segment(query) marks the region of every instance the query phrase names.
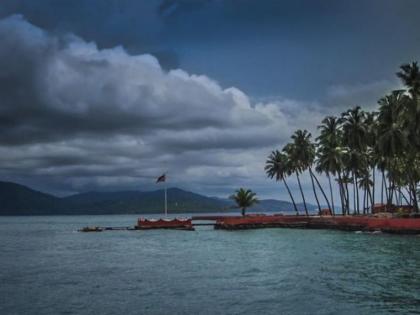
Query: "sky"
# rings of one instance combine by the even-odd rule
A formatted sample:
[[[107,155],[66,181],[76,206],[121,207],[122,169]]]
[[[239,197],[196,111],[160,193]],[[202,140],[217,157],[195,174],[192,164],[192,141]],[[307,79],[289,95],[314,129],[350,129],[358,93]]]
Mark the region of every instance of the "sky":
[[[166,171],[169,185],[213,196],[226,197],[239,187],[251,188],[262,198],[288,199],[287,193],[281,185],[266,178],[263,168],[268,154],[274,149],[281,149],[296,129],[307,129],[316,137],[317,127],[325,115],[338,115],[348,108],[358,105],[367,110],[376,109],[378,98],[401,85],[395,74],[401,64],[420,60],[420,2],[416,0],[315,1],[236,0],[1,0],[0,8],[0,180],[14,181],[42,191],[63,195],[93,190],[151,190],[161,188],[153,180]],[[312,202],[309,177],[303,177],[303,186]],[[290,177],[290,185],[295,192],[298,184]]]

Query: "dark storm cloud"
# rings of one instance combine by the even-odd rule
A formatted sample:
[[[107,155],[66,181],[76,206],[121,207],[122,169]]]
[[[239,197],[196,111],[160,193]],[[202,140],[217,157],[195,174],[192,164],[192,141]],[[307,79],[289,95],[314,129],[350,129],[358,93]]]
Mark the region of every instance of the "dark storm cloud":
[[[95,44],[70,34],[57,35],[45,31],[29,23],[21,16],[16,15],[0,20],[0,36],[3,40],[0,49],[0,158],[3,176],[51,177],[51,183],[59,176],[65,179],[70,187],[115,187],[148,179],[161,172],[163,168],[170,168],[175,179],[193,175],[195,184],[204,178],[219,182],[221,177],[232,181],[250,176],[250,170],[255,173],[260,167],[256,152],[267,152],[266,148],[284,140],[299,119],[288,121],[294,115],[287,112],[287,104],[275,103],[252,103],[247,95],[234,87],[224,89],[216,82],[205,76],[191,75],[182,70],[164,71],[152,55],[131,55],[122,48],[99,49]],[[228,161],[236,157],[234,164]]]
[[[402,63],[417,59],[420,54],[419,14],[420,2],[416,0],[395,1],[391,0],[327,0],[323,1],[231,0],[152,0],[144,1],[122,0],[92,0],[88,1],[68,0],[57,1],[49,0],[3,0],[0,9],[0,17],[20,12],[31,22],[48,30],[61,33],[71,32],[89,41],[94,40],[100,49],[123,45],[130,53],[149,53],[157,57],[164,69],[182,68],[192,73],[203,73],[218,80],[225,86],[235,85],[256,97],[279,96],[296,99],[328,101],[326,91],[337,84],[348,86],[372,83],[392,79],[396,68]]]
[[[160,45],[158,37],[162,27],[162,22],[158,12],[160,1],[156,0],[143,1],[117,0],[104,1],[100,0],[86,1],[62,0],[63,1],[45,0],[36,1],[26,0],[19,1],[11,0],[4,0],[0,6],[0,17],[5,17],[12,14],[23,14],[30,22],[43,28],[58,33],[74,33],[90,41],[95,41],[100,48],[113,47],[122,44],[130,53],[151,53],[157,57],[164,68],[172,69],[179,66],[178,56],[174,50]]]
[[[50,35],[28,23],[17,15],[2,21],[0,25],[0,36],[4,39],[0,51],[1,81],[0,94],[2,105],[0,110],[1,128],[0,143],[7,144],[60,140],[80,136],[123,134],[148,134],[159,130],[180,131],[184,130],[195,131],[196,142],[200,140],[197,136],[201,129],[211,126],[220,134],[213,136],[216,141],[221,137],[220,130],[236,128],[242,124],[265,125],[270,118],[252,108],[244,94],[236,89],[224,90],[216,83],[203,76],[192,76],[180,70],[166,72],[162,70],[155,58],[149,55],[131,56],[121,48],[98,50],[95,44],[85,42],[79,38],[72,36],[61,38]],[[259,144],[250,137],[247,144],[254,146]],[[230,145],[227,141],[219,146]],[[212,134],[211,130],[201,134]]]

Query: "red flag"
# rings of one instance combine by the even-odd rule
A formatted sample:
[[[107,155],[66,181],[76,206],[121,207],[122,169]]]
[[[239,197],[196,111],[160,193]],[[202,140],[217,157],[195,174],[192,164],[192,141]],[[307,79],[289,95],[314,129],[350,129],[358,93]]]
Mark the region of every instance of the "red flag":
[[[157,179],[156,183],[163,182],[167,181],[166,180],[166,174],[164,174],[159,177]]]

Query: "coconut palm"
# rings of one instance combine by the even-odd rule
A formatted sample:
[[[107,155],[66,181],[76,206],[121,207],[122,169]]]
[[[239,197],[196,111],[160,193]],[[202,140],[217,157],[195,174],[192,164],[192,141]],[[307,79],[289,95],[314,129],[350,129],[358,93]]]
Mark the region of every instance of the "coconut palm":
[[[408,165],[410,170],[406,175],[408,178],[408,185],[410,194],[410,198],[416,211],[419,211],[417,200],[417,184],[420,180],[420,178],[417,173],[412,171],[415,167],[419,158],[420,142],[420,70],[416,61],[410,64],[405,64],[400,67],[400,70],[397,75],[408,89],[409,99],[403,111],[402,119],[404,123],[404,128],[407,133],[407,137],[410,144],[407,148],[405,155],[408,159]]]
[[[319,212],[321,212],[321,208],[319,200],[316,192],[313,175],[310,168],[313,163],[315,156],[315,148],[314,144],[310,142],[311,134],[306,130],[297,130],[292,136],[294,152],[293,157],[297,162],[300,166],[301,171],[303,172],[308,169],[309,169],[312,186],[315,198],[318,208]]]
[[[417,100],[417,98],[420,94],[420,71],[417,62],[413,62],[410,64],[404,64],[400,67],[401,71],[397,72],[397,75],[409,89],[408,90],[409,94],[410,93],[414,100]]]
[[[308,170],[310,175],[313,190],[314,194],[318,207],[319,211],[321,211],[320,203],[316,191],[315,184],[315,180],[321,192],[324,197],[329,209],[331,209],[328,199],[319,181],[315,175],[312,169],[312,165],[314,164],[315,156],[315,144],[311,142],[311,134],[306,130],[298,130],[292,135],[293,143],[293,147],[295,148],[294,157],[299,164],[302,171]]]
[[[396,170],[397,157],[405,151],[408,145],[408,139],[401,119],[401,114],[408,100],[407,97],[402,90],[394,90],[391,94],[387,95],[379,100],[378,130],[377,149],[380,154],[384,159],[384,165],[388,172],[388,178],[389,182],[387,190],[387,204],[391,205],[395,186],[393,185],[396,178],[394,173],[392,172]]]
[[[343,134],[344,135],[343,140],[344,144],[348,147],[349,153],[349,158],[345,160],[347,163],[346,167],[352,173],[353,185],[353,190],[354,210],[359,214],[359,192],[357,182],[359,175],[364,169],[365,165],[363,162],[363,156],[362,154],[366,152],[367,146],[366,135],[367,137],[367,127],[365,123],[366,113],[358,106],[353,108],[342,114]]]
[[[309,215],[307,207],[306,201],[301,184],[299,175],[302,171],[301,165],[297,159],[294,157],[296,157],[295,148],[293,144],[289,143],[283,148],[283,152],[286,154],[290,171],[295,173],[300,191],[304,207],[305,213],[307,216]]]
[[[316,170],[320,173],[325,172],[329,182],[330,193],[332,208],[332,213],[335,214],[335,208],[330,173],[334,176],[339,172],[341,172],[342,164],[342,147],[341,149],[342,136],[340,126],[340,121],[336,117],[330,116],[322,120],[322,125],[318,126],[320,130],[320,135],[317,139],[318,150],[317,151],[317,163]],[[342,210],[344,208],[342,202]]]
[[[378,114],[377,112],[367,112],[365,121],[366,129],[366,142],[368,147],[366,154],[367,161],[367,165],[371,170],[372,177],[371,210],[372,212],[375,202],[375,196],[376,180],[375,176],[376,168],[378,157],[377,153],[375,149],[377,141],[378,133],[377,135],[378,126],[378,122],[377,118]]]
[[[236,202],[237,206],[237,207],[241,209],[242,216],[245,216],[246,208],[253,206],[256,203],[258,203],[258,199],[256,197],[256,193],[255,193],[248,189],[246,191],[243,187],[238,190],[237,189],[235,194],[230,196],[230,199],[232,199]]]
[[[362,110],[359,105],[342,114],[342,119],[344,138],[344,142],[351,150],[355,150],[364,151],[367,145],[366,140],[366,136],[367,132],[365,123],[366,113]]]
[[[265,170],[268,177],[277,179],[276,181],[282,180],[288,192],[290,197],[293,204],[296,215],[300,215],[299,214],[295,201],[287,183],[285,179],[286,177],[291,175],[290,163],[286,154],[277,150],[271,153],[268,158],[266,162]]]

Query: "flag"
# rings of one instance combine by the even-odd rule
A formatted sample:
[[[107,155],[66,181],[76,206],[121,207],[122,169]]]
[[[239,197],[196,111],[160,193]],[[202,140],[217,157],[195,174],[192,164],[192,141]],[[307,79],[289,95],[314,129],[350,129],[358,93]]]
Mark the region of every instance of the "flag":
[[[163,182],[167,181],[166,180],[166,175],[164,174],[160,176],[157,178],[157,179],[156,183]]]

